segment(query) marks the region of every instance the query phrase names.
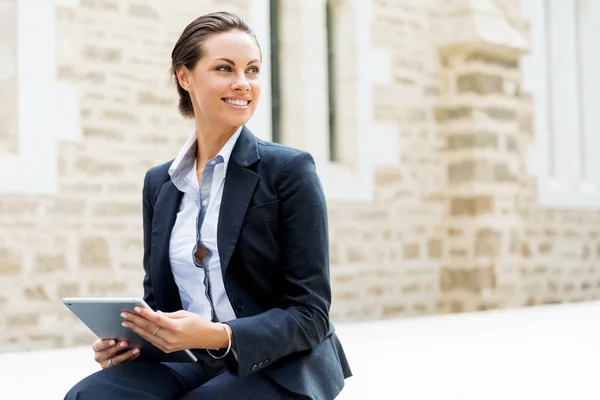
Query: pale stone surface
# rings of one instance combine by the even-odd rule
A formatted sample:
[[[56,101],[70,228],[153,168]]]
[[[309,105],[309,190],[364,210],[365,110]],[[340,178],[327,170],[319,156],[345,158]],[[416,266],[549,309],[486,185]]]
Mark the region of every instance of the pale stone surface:
[[[594,358],[588,355],[597,353],[600,325],[597,316],[600,311],[600,302],[543,306],[441,316],[434,316],[354,323],[340,323],[336,325],[338,334],[345,347],[354,375],[348,380],[337,400],[393,399],[440,400],[529,400],[533,399],[556,400],[572,399],[583,400],[594,400],[600,397]],[[0,354],[0,398],[13,399],[60,399],[79,380],[97,370],[90,346],[63,349]]]
[[[464,46],[445,40],[443,49],[435,32],[444,17],[438,1],[374,0],[362,2],[339,1],[344,22],[373,17],[366,40],[376,56],[368,69],[357,69],[355,48],[345,43],[338,59],[341,83],[359,74],[381,75],[370,80],[371,91],[370,106],[374,124],[386,124],[398,136],[391,153],[397,160],[375,167],[371,202],[329,200],[333,294],[332,318],[336,321],[417,315],[596,299],[600,296],[600,212],[544,209],[538,205],[535,178],[526,173],[527,147],[533,140],[531,97],[521,91],[518,49],[506,43],[488,48],[484,39],[475,46]],[[81,110],[81,139],[58,141],[58,195],[0,195],[0,329],[9,333],[0,337],[0,351],[37,349],[89,343],[92,337],[84,328],[67,329],[75,320],[59,302],[62,296],[107,295],[140,296],[142,288],[141,189],[145,170],[174,156],[193,126],[178,116],[176,90],[168,75],[170,50],[181,31],[196,15],[224,8],[250,17],[250,1],[142,1],[80,0],[76,7],[59,7],[56,11],[56,74],[58,81],[78,87]],[[302,1],[285,2],[293,19],[283,21],[287,41],[281,76],[296,83],[285,86],[288,103],[284,117],[286,139],[302,147],[310,134],[326,143],[326,86],[324,64],[311,61],[313,51],[325,52],[320,0],[309,6]],[[16,71],[4,60],[16,61],[11,21],[16,9],[14,0],[1,2],[0,19],[9,34],[0,38],[0,100],[15,97]],[[17,150],[16,109],[10,105],[0,110],[0,155]],[[358,123],[357,109],[347,106],[359,87],[340,83],[340,126],[351,127]],[[493,1],[500,9],[495,18],[506,18],[520,33],[526,25],[519,15],[518,0]],[[345,164],[357,157],[350,142],[343,142]],[[358,16],[348,4],[365,4],[365,12]],[[346,34],[350,25],[339,24],[338,35]],[[323,160],[327,151],[321,147],[316,157]],[[302,38],[303,31],[312,31],[313,38]],[[345,140],[357,134],[351,130]]]
[[[17,92],[17,27],[16,23],[17,7],[17,0],[0,1],[0,27],[2,27],[2,35],[0,35],[0,128],[0,157],[4,154],[15,155],[18,150],[18,132],[16,100]]]

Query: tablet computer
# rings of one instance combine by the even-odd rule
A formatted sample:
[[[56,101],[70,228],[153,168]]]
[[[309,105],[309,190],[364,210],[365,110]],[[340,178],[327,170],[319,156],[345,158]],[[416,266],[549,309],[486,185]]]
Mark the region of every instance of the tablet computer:
[[[122,311],[134,312],[134,307],[139,306],[151,309],[142,298],[62,298],[63,304],[72,312],[100,339],[113,339],[119,341],[127,341],[128,347],[123,352],[135,347],[141,349],[137,360],[164,362],[197,362],[197,358],[190,350],[186,350],[170,353],[166,353],[155,346],[130,329],[122,326],[123,319],[120,315]]]

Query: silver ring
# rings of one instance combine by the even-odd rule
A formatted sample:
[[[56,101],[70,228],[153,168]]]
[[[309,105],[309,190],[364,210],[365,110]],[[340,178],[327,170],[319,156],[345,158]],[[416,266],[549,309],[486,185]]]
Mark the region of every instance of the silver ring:
[[[153,333],[154,336],[156,336],[156,333],[159,331],[160,327],[161,326],[157,326]]]
[[[113,361],[113,360],[111,357],[108,362],[108,367],[112,367],[114,366]]]

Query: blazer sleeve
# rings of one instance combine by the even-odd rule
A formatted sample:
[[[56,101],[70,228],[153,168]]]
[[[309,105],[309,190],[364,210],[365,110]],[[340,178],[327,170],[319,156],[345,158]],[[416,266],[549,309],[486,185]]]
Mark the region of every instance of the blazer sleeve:
[[[331,299],[329,260],[328,223],[326,203],[322,187],[317,174],[313,157],[308,152],[297,152],[288,160],[276,185],[280,202],[280,264],[283,271],[282,288],[284,307],[271,309],[255,316],[236,319],[226,322],[231,326],[236,345],[237,363],[234,357],[227,357],[227,366],[232,373],[239,375],[249,374],[293,353],[312,349],[322,342],[327,335],[330,327],[329,314]]]
[[[144,270],[143,287],[143,299],[152,309],[156,310],[156,304],[152,288],[150,276],[151,244],[152,221],[153,211],[153,205],[151,201],[150,188],[150,177],[151,169],[145,175],[142,193],[142,199],[143,235],[143,266]]]

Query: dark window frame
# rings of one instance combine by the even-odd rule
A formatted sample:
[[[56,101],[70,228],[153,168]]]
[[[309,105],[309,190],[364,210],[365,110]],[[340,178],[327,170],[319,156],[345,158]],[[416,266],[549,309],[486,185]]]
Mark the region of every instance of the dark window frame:
[[[271,113],[272,135],[272,142],[281,143],[281,100],[280,77],[280,18],[281,14],[280,9],[280,0],[270,0],[269,16],[270,28],[270,47],[271,91]]]

